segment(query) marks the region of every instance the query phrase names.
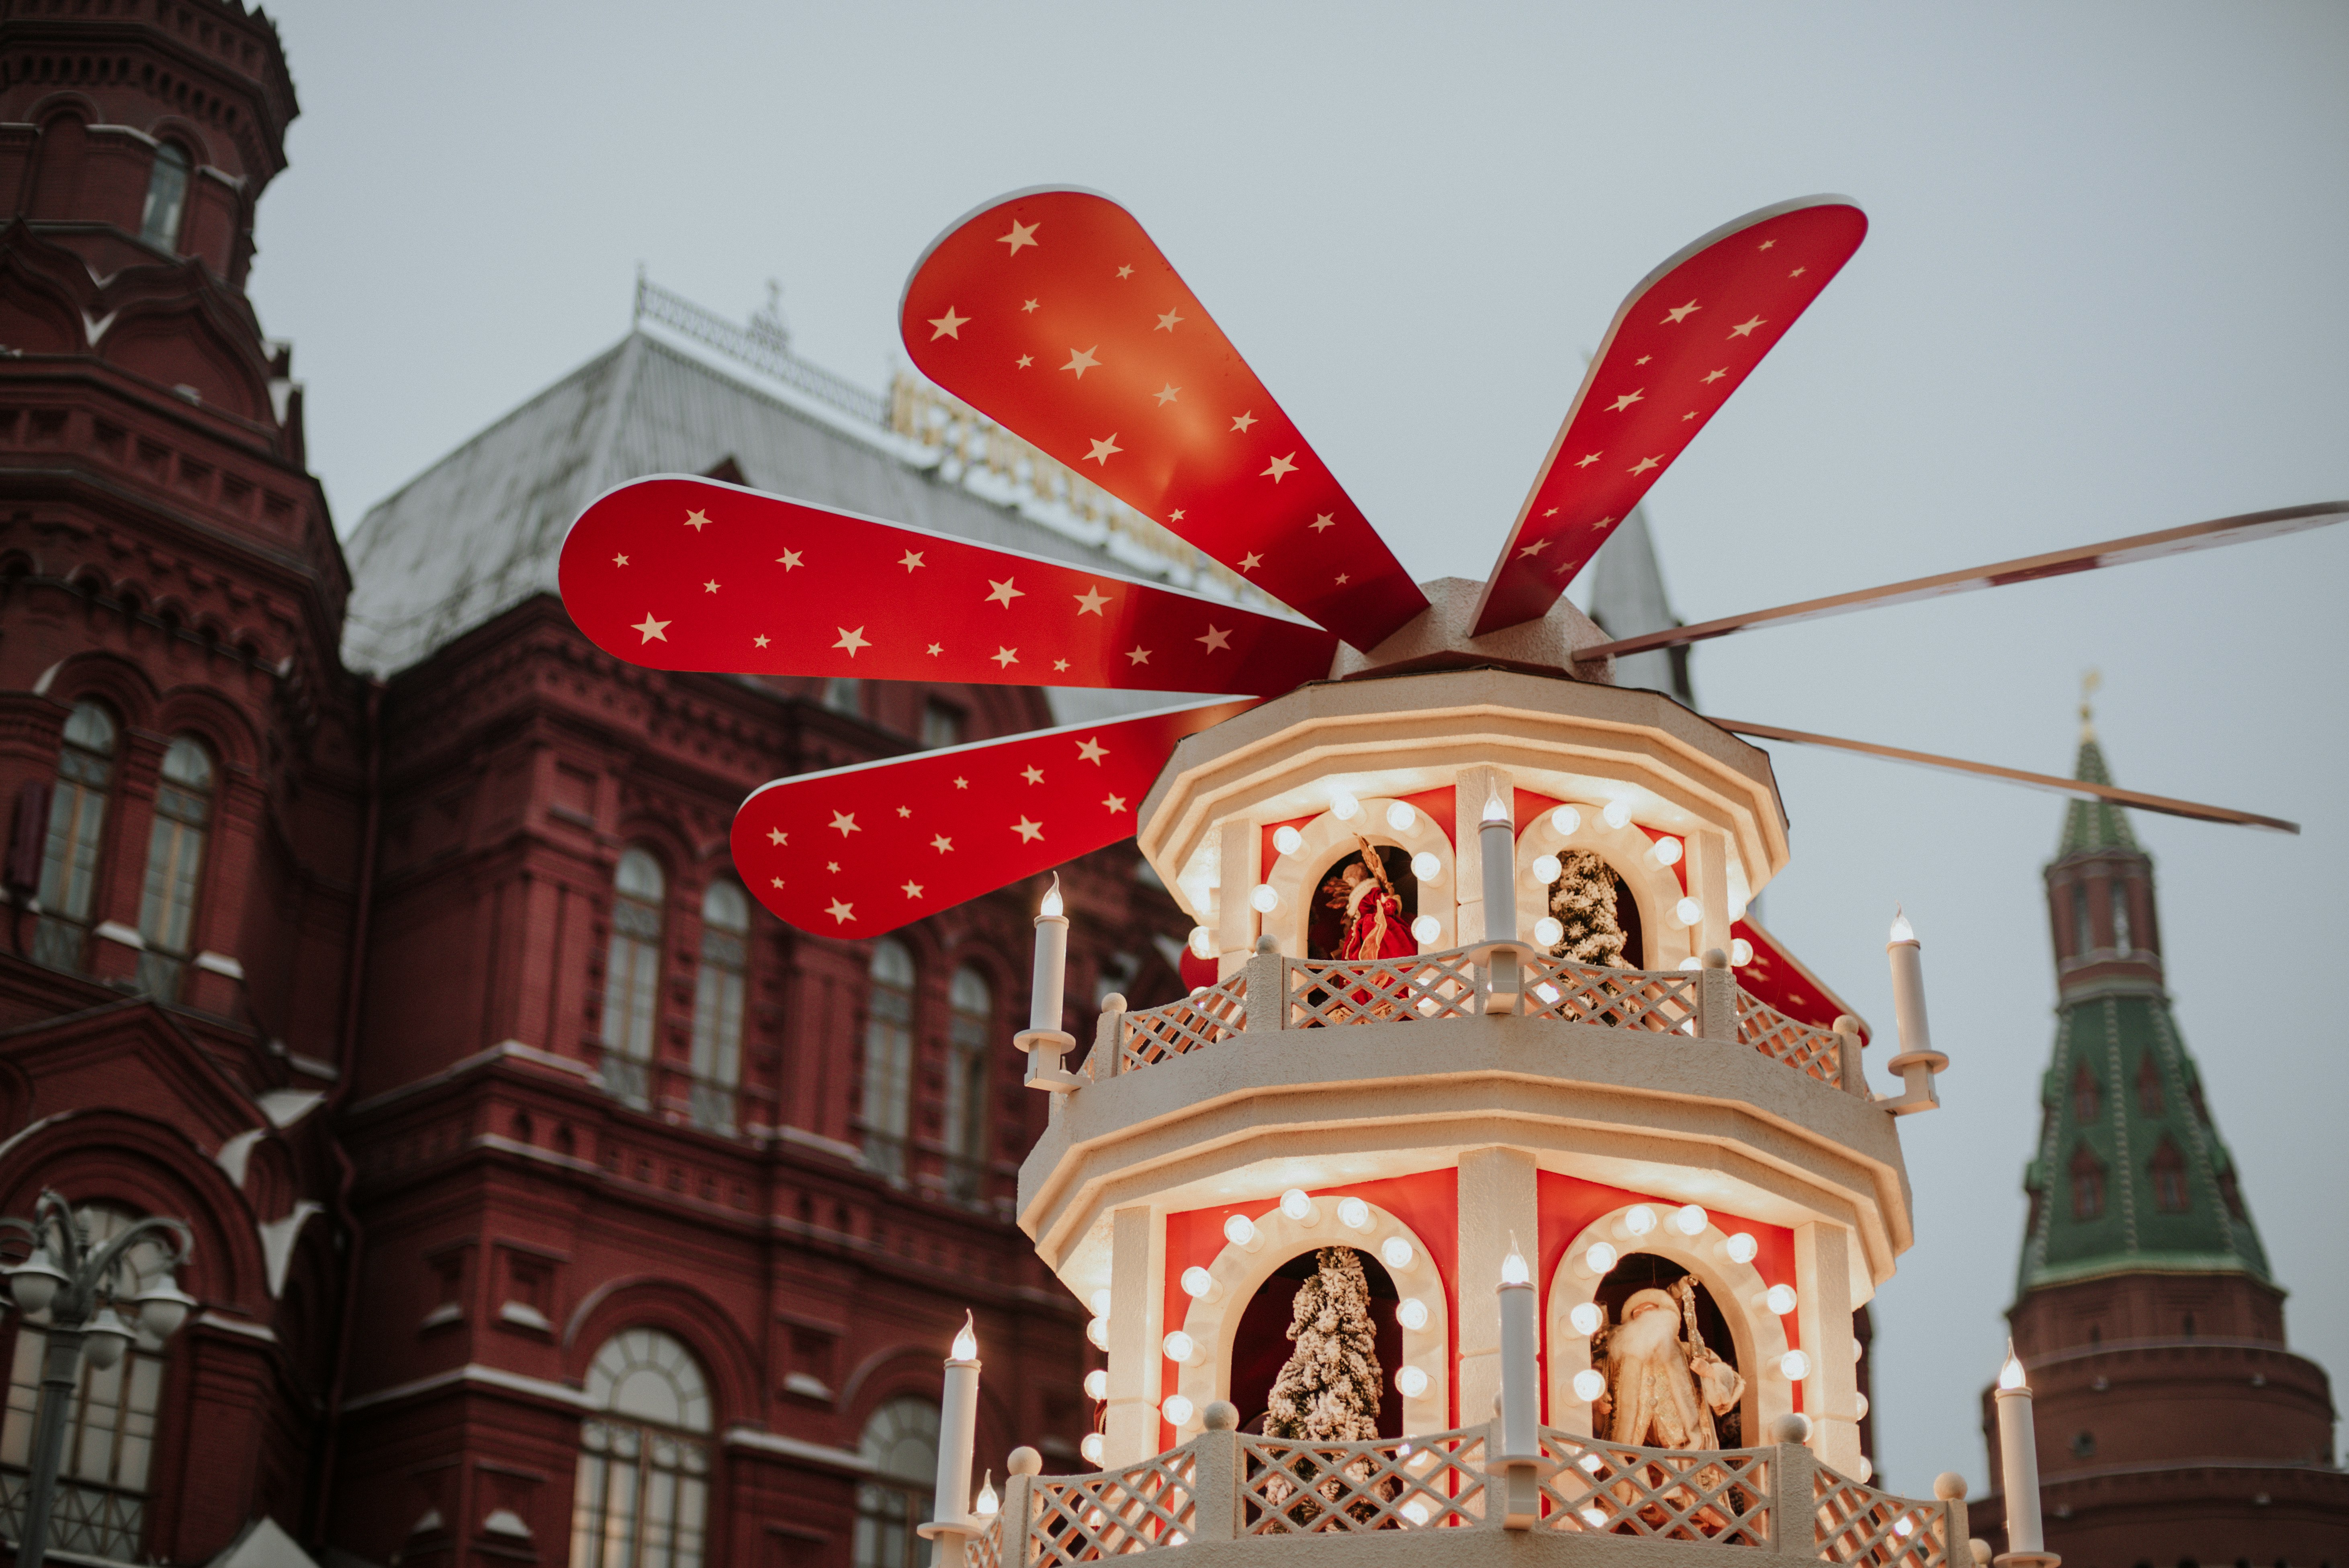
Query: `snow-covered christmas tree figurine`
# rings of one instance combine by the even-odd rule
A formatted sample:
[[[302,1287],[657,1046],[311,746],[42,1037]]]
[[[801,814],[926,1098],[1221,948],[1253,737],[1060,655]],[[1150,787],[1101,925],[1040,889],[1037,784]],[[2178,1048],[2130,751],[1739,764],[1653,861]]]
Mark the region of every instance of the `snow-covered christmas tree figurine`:
[[[1375,1346],[1376,1330],[1369,1311],[1368,1284],[1359,1257],[1350,1247],[1336,1246],[1319,1249],[1316,1272],[1297,1293],[1288,1336],[1296,1346],[1271,1390],[1264,1429],[1268,1437],[1310,1442],[1375,1440],[1382,1375]]]
[[[1560,874],[1551,892],[1550,908],[1563,928],[1561,939],[1550,950],[1554,955],[1572,963],[1592,966],[1629,967],[1623,954],[1628,938],[1619,920],[1616,879],[1612,869],[1599,855],[1582,850],[1560,855]]]

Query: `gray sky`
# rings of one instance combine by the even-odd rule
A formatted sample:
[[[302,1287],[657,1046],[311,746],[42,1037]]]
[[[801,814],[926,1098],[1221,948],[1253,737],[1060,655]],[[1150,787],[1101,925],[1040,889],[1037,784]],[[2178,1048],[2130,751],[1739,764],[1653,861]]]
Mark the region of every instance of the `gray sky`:
[[[1669,586],[1687,619],[2211,517],[2349,494],[2349,9],[2336,5],[1376,7],[448,5],[275,0],[305,112],[263,210],[253,297],[308,386],[310,451],[347,530],[373,501],[626,330],[633,268],[717,309],[747,315],[776,277],[802,353],[877,388],[898,358],[891,316],[907,267],[936,232],[988,196],[1068,181],[1111,192],[1138,215],[1418,576],[1484,574],[1616,304],[1648,268],[1712,226],[1776,199],[1829,190],[1857,198],[1874,222],[1859,255],[1651,495]],[[2294,1346],[2349,1375],[2342,935],[2349,526],[2322,533],[1708,645],[1696,664],[1707,711],[2060,772],[2071,766],[2079,672],[2103,666],[2099,728],[2121,783],[2302,820],[2302,838],[2138,817],[2157,864],[2174,996],[2282,1283]],[[1884,931],[1899,899],[1923,937],[1946,1109],[1904,1122],[1920,1241],[1878,1298],[1881,1472],[1915,1495],[1944,1467],[1983,1478],[1977,1397],[2001,1353],[2054,991],[2039,873],[2063,815],[2055,797],[1779,746],[1795,859],[1764,901],[1771,923],[1873,1018],[1890,1019]]]

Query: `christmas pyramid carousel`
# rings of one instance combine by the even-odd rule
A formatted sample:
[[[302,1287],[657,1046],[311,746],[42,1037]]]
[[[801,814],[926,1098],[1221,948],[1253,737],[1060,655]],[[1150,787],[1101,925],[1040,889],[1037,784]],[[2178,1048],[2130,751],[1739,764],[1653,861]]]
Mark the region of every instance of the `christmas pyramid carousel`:
[[[935,381],[1235,571],[1302,620],[697,479],[655,476],[600,497],[565,541],[561,585],[574,618],[607,652],[656,668],[1227,693],[1222,699],[775,781],[740,808],[732,849],[748,887],[787,923],[841,938],[870,937],[1131,835],[1195,921],[1193,995],[1142,1012],[1111,997],[1073,1070],[1061,990],[1067,920],[1054,890],[1039,915],[1028,1080],[1054,1096],[1050,1129],[1021,1169],[1019,1216],[1045,1262],[1093,1311],[1096,1474],[1045,1478],[1031,1449],[971,1501],[976,1328],[948,1360],[936,1524],[943,1557],[1021,1566],[1175,1548],[1246,1556],[1290,1535],[1368,1536],[1396,1551],[1519,1551],[1651,1556],[1664,1541],[1924,1568],[1967,1556],[1961,1484],[1913,1502],[1868,1485],[1852,1317],[1913,1240],[1896,1118],[1937,1103],[1916,938],[1893,926],[1899,1091],[1872,1094],[1860,1066],[1866,1028],[1749,915],[1747,903],[1788,861],[1785,821],[1767,756],[1740,736],[1826,743],[2211,820],[2292,828],[2221,808],[1696,715],[1661,695],[1613,686],[1612,656],[1783,622],[2119,563],[2337,521],[2340,503],[2236,517],[1612,642],[1562,595],[1601,543],[1857,250],[1867,221],[1833,197],[1783,202],[1711,232],[1651,273],[1621,306],[1488,577],[1415,583],[1134,220],[1098,194],[1040,189],[988,204],[933,243],[905,286],[900,328],[916,365]],[[2013,1560],[2046,1562],[2017,1505]]]

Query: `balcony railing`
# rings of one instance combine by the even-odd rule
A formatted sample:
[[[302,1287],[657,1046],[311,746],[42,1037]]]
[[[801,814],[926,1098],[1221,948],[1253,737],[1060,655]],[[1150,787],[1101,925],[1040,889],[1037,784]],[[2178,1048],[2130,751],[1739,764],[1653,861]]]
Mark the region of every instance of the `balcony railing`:
[[[1243,971],[1174,1003],[1137,1012],[1106,1012],[1087,1068],[1095,1081],[1220,1045],[1245,1032],[1383,1023],[1425,1023],[1504,1012],[1557,1022],[1735,1042],[1817,1080],[1863,1095],[1858,1037],[1798,1021],[1742,990],[1727,969],[1652,971],[1592,967],[1562,961],[1520,944],[1489,943],[1380,961],[1299,960],[1262,952],[1249,959]]]
[[[1491,1428],[1473,1427],[1428,1436],[1369,1442],[1302,1443],[1214,1429],[1139,1465],[1082,1476],[1011,1475],[999,1515],[983,1522],[967,1554],[972,1568],[1057,1568],[1185,1544],[1270,1536],[1506,1528],[1504,1478],[1487,1468]],[[1968,1540],[1964,1501],[1907,1500],[1839,1474],[1798,1443],[1713,1451],[1631,1447],[1544,1429],[1538,1501],[1525,1515],[1533,1532],[1692,1543],[1867,1568],[1950,1568],[1950,1542]]]

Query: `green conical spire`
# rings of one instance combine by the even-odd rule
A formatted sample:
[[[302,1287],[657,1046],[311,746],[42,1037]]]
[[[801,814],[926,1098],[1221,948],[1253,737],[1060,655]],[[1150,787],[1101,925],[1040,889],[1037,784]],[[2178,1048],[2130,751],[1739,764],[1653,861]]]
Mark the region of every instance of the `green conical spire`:
[[[2232,1159],[2209,1114],[2195,1063],[2178,1031],[2160,976],[2158,954],[2140,949],[2096,954],[2066,973],[2053,1060],[2041,1086],[2043,1119],[2039,1145],[2023,1183],[2032,1196],[2030,1228],[2020,1262],[2018,1292],[2087,1276],[2127,1272],[2245,1273],[2266,1281],[2268,1262],[2237,1184]],[[2101,803],[2073,802],[2056,861],[2048,868],[2052,898],[2062,876],[2143,877],[2150,899],[2151,858],[2137,846],[2122,809]],[[2084,729],[2075,778],[2111,781],[2083,703]]]
[[[2063,836],[2057,851],[2058,859],[2090,851],[2112,849],[2136,850],[2137,846],[2123,808],[2102,800],[2074,799],[2068,806]],[[2112,780],[2095,730],[2089,704],[2084,699],[2081,707],[2082,729],[2075,779],[2110,786]]]

